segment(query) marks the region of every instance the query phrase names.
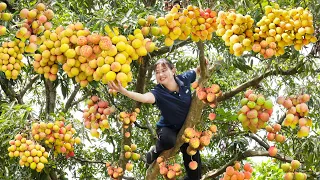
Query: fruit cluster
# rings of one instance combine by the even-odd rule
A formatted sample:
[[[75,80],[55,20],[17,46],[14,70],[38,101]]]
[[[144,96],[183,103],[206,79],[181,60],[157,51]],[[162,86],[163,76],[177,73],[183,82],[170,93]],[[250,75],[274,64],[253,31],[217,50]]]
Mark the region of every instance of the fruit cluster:
[[[281,169],[286,173],[283,178],[285,179],[283,180],[294,180],[292,179],[299,180],[305,180],[307,179],[307,175],[304,173],[299,172],[295,171],[300,167],[300,162],[297,160],[292,160],[291,163],[285,163],[281,165]]]
[[[265,14],[260,21],[256,24],[257,26],[254,31],[254,35],[256,42],[253,51],[258,52],[266,58],[270,58],[274,55],[278,56],[284,54],[284,47],[293,45],[296,50],[301,50],[302,46],[309,44],[310,42],[315,43],[317,40],[315,36],[313,36],[314,31],[313,22],[313,17],[311,13],[307,10],[301,7],[295,8],[288,10],[280,9],[279,5],[275,3],[274,7],[270,6],[265,6]]]
[[[298,123],[300,128],[297,134],[298,137],[304,137],[308,136],[310,131],[310,127],[312,126],[312,120],[305,117],[307,116],[309,112],[308,105],[306,104],[310,99],[310,95],[306,94],[302,94],[304,95],[292,96],[286,98],[284,97],[278,97],[277,102],[279,104],[283,106],[287,109],[286,116],[286,117],[283,123],[284,126],[289,126],[294,129]]]
[[[253,32],[253,25],[254,21],[252,17],[249,15],[244,15],[237,13],[234,11],[225,12],[223,11],[219,11],[217,20],[217,24],[218,24],[216,33],[218,36],[222,36],[222,38],[224,41],[226,45],[230,47],[230,53],[235,55],[236,56],[240,56],[242,55],[244,51],[249,51],[252,49],[252,45],[254,41]]]
[[[206,10],[201,9],[198,7],[190,5],[188,5],[186,9],[183,10],[183,14],[187,16],[191,19],[191,39],[196,42],[200,40],[204,41],[207,40],[211,40],[212,38],[212,33],[216,31],[217,27],[216,19],[217,13],[209,8],[205,9]],[[187,37],[186,35],[185,40]]]
[[[123,128],[126,129],[135,122],[139,112],[140,112],[140,109],[138,108],[136,108],[134,112],[130,113],[124,112],[120,112],[119,116],[119,120],[123,123]]]
[[[253,90],[248,90],[244,93],[245,97],[245,98],[241,99],[241,103],[242,107],[239,112],[238,114],[238,118],[240,122],[241,122],[244,129],[249,130],[254,133],[255,133],[260,129],[266,127],[268,121],[273,111],[273,105],[272,100],[268,99],[265,99],[264,95],[258,94],[260,95],[254,94]]]
[[[18,134],[15,136],[15,140],[8,141],[11,146],[8,149],[9,153],[9,157],[20,157],[20,158],[19,162],[20,166],[30,167],[32,169],[36,170],[37,172],[41,172],[46,164],[49,163],[47,159],[49,155],[45,148],[39,144],[38,144],[31,140],[25,138],[25,136],[21,134]]]
[[[7,6],[7,4],[3,2],[1,2],[0,5],[0,20],[6,21],[10,21],[12,18],[12,14],[4,12],[2,11],[6,10]],[[1,25],[0,26],[0,36],[4,35],[5,33],[6,35],[6,27]]]
[[[73,137],[76,132],[76,131],[72,126],[72,124],[65,125],[65,120],[63,117],[59,119],[61,120],[57,120],[53,123],[54,122],[44,123],[46,122],[34,123],[32,125],[32,133],[33,139],[39,142],[44,141],[44,142],[49,148],[53,148],[54,150],[54,154],[56,157],[59,153],[64,154],[65,154],[67,158],[69,157],[73,157],[74,155],[74,148],[75,144],[80,144],[82,140],[78,137]]]
[[[219,180],[223,180],[231,179],[240,180],[248,180],[250,179],[252,175],[253,169],[249,163],[246,163],[243,167],[243,172],[240,171],[241,167],[241,164],[239,162],[235,162],[235,165],[233,166],[229,166],[226,168],[226,172],[224,173],[224,177]]]
[[[269,125],[264,128],[267,130],[268,134],[267,135],[267,139],[270,141],[274,141],[275,139],[275,141],[280,143],[284,143],[284,142],[286,139],[287,138],[283,135],[279,133],[281,129],[281,125],[276,123],[276,124],[273,125],[273,127]],[[270,156],[274,156],[276,155],[278,150],[277,149],[275,146],[270,146],[268,150]]]
[[[4,72],[7,79],[17,79],[22,67],[24,67],[24,63],[22,61],[23,57],[22,53],[24,53],[24,51],[25,43],[19,40],[20,39],[16,39],[13,41],[7,42],[3,42],[1,47],[0,48],[0,71]]]
[[[20,12],[20,18],[24,20],[20,29],[16,32],[16,37],[22,40],[23,41],[27,40],[33,35],[42,34],[45,30],[49,30],[53,27],[52,26],[51,22],[49,22],[54,16],[54,12],[50,9],[46,9],[46,6],[42,3],[36,4],[36,8],[29,11],[28,9],[22,9]],[[26,47],[26,52],[34,53],[37,48],[33,48],[27,49]],[[35,39],[31,40],[30,45],[31,43],[35,43],[37,42],[33,40],[37,40],[36,35]],[[35,44],[31,46],[29,47],[34,47]]]
[[[190,18],[180,11],[180,7],[179,5],[175,5],[170,11],[170,12],[163,17],[161,17],[157,18],[157,23],[159,27],[161,30],[161,35],[165,35],[165,46],[172,46],[175,40],[179,39],[180,40],[186,40],[191,33],[191,18]]]
[[[137,150],[137,146],[134,144],[129,145],[131,146],[127,145],[124,145],[125,155],[124,155],[126,159],[130,159],[130,158],[135,161],[139,160],[140,158],[140,154],[136,153],[135,151]]]
[[[115,180],[119,179],[119,177],[123,176],[123,172],[124,173],[122,168],[120,167],[114,166],[110,166],[112,165],[108,162],[106,163],[107,171],[108,175],[113,179]]]
[[[207,103],[211,106],[209,107],[215,108],[217,105],[217,98],[221,96],[222,96],[222,91],[220,90],[220,86],[216,84],[212,84],[211,87],[204,88],[199,86],[197,81],[196,80],[193,84],[192,82],[192,88],[195,89],[196,89],[197,97],[198,97],[200,101],[201,99],[203,103]]]
[[[185,143],[189,143],[189,145],[186,150],[189,155],[192,156],[196,154],[198,150],[203,150],[206,145],[207,147],[210,143],[211,138],[214,132],[215,134],[216,130],[215,128],[215,132],[209,131],[205,131],[201,132],[197,131],[193,128],[186,128],[182,137]],[[211,128],[210,129],[211,131]]]
[[[181,176],[182,172],[181,165],[176,163],[175,163],[172,165],[170,164],[166,161],[164,161],[163,157],[158,157],[157,160],[158,165],[159,163],[160,174],[166,179],[176,179],[180,174]]]
[[[83,110],[83,113],[84,125],[87,129],[91,129],[90,132],[93,137],[99,138],[100,134],[98,130],[100,128],[102,129],[100,130],[109,129],[109,123],[107,119],[110,114],[114,112],[115,112],[115,107],[113,106],[110,107],[108,102],[106,101],[101,100],[98,96],[92,96],[91,98],[87,100],[87,108]]]

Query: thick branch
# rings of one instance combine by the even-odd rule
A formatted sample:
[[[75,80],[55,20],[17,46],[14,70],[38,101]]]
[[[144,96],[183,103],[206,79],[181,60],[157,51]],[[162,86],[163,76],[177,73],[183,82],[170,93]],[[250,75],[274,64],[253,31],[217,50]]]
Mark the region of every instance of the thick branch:
[[[67,112],[72,105],[73,100],[74,102],[75,97],[79,91],[80,90],[80,86],[78,83],[75,87],[74,91],[73,91],[67,101],[63,112]]]
[[[74,159],[80,162],[91,163],[104,164],[106,163],[102,161],[95,161],[87,160],[75,157],[71,157]]]
[[[23,97],[25,94],[32,86],[35,82],[40,77],[39,73],[38,75],[36,75],[30,79],[30,81],[20,93],[19,96],[22,100],[23,98]]]
[[[249,137],[253,139],[257,142],[267,150],[268,150],[270,146],[257,135],[255,134],[249,133],[251,134],[248,134]]]
[[[53,84],[54,83],[48,80],[45,80],[46,100],[46,113],[51,114],[49,113],[54,113],[56,97],[56,90]]]
[[[0,84],[2,89],[6,95],[10,100],[11,102],[15,101],[15,99],[17,100],[19,104],[23,104],[23,102],[21,98],[16,93],[11,85],[7,79],[0,77]]]
[[[244,90],[249,87],[258,85],[263,79],[269,76],[274,75],[292,75],[298,73],[300,68],[302,67],[304,63],[300,63],[295,67],[289,70],[284,70],[280,69],[269,71],[259,76],[254,78],[251,80],[246,82],[232,90],[223,94],[222,96],[218,98],[218,102],[220,102],[228,99],[231,98],[240,92]]]
[[[223,166],[220,168],[219,169],[207,172],[206,174],[202,176],[202,180],[211,178],[212,179],[220,175],[225,172],[225,171],[228,166],[233,165],[235,161],[240,161],[248,157],[265,156],[270,157],[270,156],[268,151],[258,151],[248,150],[246,151],[238,154]],[[275,157],[272,157],[285,162],[291,162],[293,158],[279,154],[278,153]]]
[[[165,46],[160,49],[158,49],[158,50],[151,53],[150,54],[151,57],[157,57],[167,53],[172,52],[180,47],[184,46],[193,42],[194,41],[192,41],[189,39],[187,39],[187,40],[179,42],[180,43],[175,44],[171,47],[169,47]]]

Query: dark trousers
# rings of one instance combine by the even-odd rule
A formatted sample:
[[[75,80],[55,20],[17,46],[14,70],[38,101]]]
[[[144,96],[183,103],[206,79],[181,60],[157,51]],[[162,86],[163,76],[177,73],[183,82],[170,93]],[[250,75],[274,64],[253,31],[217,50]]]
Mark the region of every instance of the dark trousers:
[[[181,151],[183,155],[184,164],[187,174],[187,178],[186,176],[185,180],[200,180],[201,176],[201,160],[199,151],[194,155],[192,156],[192,160],[190,154],[189,156],[186,151],[188,146],[188,143],[184,143],[180,148],[180,152]],[[167,150],[173,148],[176,142],[177,136],[179,130],[175,130],[167,127],[162,127],[157,129],[158,141],[157,139],[156,145],[156,149],[158,156],[162,151]],[[192,171],[189,167],[189,163],[193,160],[197,162],[198,164],[198,168]]]

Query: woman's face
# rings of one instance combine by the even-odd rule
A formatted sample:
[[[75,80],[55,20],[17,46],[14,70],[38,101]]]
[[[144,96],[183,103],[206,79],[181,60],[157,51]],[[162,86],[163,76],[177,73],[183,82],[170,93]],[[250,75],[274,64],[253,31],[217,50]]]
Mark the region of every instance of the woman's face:
[[[155,74],[156,72],[156,78],[157,82],[164,85],[171,81],[174,81],[174,70],[172,70],[165,64],[161,64],[161,63],[156,66]]]

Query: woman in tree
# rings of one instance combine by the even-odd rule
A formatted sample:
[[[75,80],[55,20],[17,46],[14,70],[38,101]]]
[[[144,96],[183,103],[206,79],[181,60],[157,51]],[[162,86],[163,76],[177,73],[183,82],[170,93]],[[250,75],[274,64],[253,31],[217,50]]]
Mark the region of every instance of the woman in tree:
[[[146,155],[147,164],[150,164],[165,150],[173,148],[176,142],[177,135],[185,121],[191,104],[191,92],[190,87],[191,83],[195,81],[197,72],[199,72],[199,68],[187,71],[180,75],[176,75],[176,69],[172,63],[166,59],[161,59],[156,62],[155,66],[156,79],[158,83],[151,91],[144,94],[126,90],[126,89],[122,87],[119,81],[118,86],[113,82],[109,82],[108,86],[126,96],[136,101],[144,103],[156,104],[161,113],[160,119],[157,123],[157,130],[156,130],[158,138],[155,146],[152,146],[150,150]],[[186,151],[188,146],[187,142],[180,147],[180,149],[183,155],[184,164],[187,174],[184,180],[197,180],[201,178],[201,161],[199,151],[191,157]],[[198,163],[198,168],[195,170],[191,170],[188,166],[192,159]]]

